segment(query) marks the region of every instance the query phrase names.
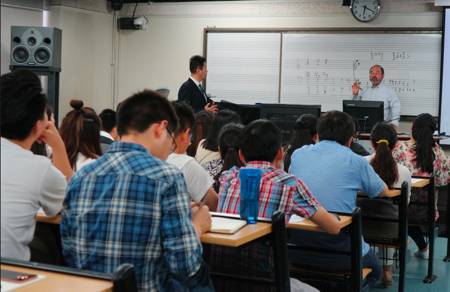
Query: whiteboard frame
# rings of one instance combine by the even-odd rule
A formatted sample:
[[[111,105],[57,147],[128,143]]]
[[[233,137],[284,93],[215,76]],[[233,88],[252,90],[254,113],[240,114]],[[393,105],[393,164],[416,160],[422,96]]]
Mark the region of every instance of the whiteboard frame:
[[[203,55],[207,60],[207,53],[208,33],[281,33],[280,56],[281,61],[283,35],[286,34],[361,34],[438,34],[442,35],[442,27],[414,28],[211,28],[204,28],[203,49]],[[278,103],[280,103],[281,95],[281,69],[282,65],[280,61],[279,89],[278,96]],[[439,96],[439,108],[438,119],[440,122],[441,115],[440,108],[441,96]],[[405,115],[401,115],[402,118],[413,117],[417,116]],[[206,88],[206,79],[203,83],[203,87]],[[441,54],[442,52],[442,42],[441,44]],[[442,75],[440,82],[442,85]],[[442,65],[441,70],[442,72]]]

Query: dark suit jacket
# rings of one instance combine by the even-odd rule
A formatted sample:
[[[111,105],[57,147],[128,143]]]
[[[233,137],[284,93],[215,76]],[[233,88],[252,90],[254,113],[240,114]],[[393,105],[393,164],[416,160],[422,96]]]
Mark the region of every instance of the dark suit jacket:
[[[190,77],[185,83],[183,83],[179,90],[178,95],[178,101],[183,101],[187,103],[193,108],[194,112],[202,111],[207,104],[208,103],[212,103],[213,101],[209,98],[206,99],[208,100],[206,103],[205,97],[198,87]]]

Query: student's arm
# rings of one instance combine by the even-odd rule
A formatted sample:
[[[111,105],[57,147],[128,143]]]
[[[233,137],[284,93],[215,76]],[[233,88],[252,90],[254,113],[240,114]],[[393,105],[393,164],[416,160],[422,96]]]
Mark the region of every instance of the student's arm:
[[[388,195],[389,188],[388,187],[385,183],[382,191],[383,192],[379,193],[380,194],[376,197],[387,197]]]
[[[73,173],[71,168],[64,143],[57,129],[53,122],[49,121],[45,129],[40,138],[43,141],[47,144],[52,148],[53,158],[53,165],[60,171],[61,171],[66,178],[66,181],[69,181]]]
[[[210,187],[206,193],[205,196],[208,194],[210,195],[208,201],[206,202],[206,206],[208,206],[211,211],[215,212],[217,211],[218,203],[218,195],[212,187]],[[203,198],[202,199],[203,201]]]
[[[340,222],[336,217],[336,216],[332,214],[327,212],[323,207],[320,207],[315,214],[311,217],[310,216],[310,220],[317,224],[317,225],[326,231],[331,234],[337,234],[339,233],[341,228],[340,226]]]

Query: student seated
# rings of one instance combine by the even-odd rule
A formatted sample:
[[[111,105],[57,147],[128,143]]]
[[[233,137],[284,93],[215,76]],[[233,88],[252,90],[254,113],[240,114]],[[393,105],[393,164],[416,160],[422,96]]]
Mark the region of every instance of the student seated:
[[[211,160],[219,158],[218,141],[218,137],[221,130],[226,124],[233,123],[240,123],[240,118],[238,114],[230,110],[220,110],[214,117],[211,123],[210,129],[208,135],[205,140],[200,141],[195,158],[198,163],[202,165]]]
[[[329,233],[336,234],[340,232],[340,224],[336,217],[325,210],[315,199],[303,182],[295,176],[284,172],[280,167],[283,156],[283,150],[281,146],[283,137],[281,131],[273,122],[265,120],[256,120],[246,126],[239,135],[240,146],[239,157],[248,164],[244,168],[256,168],[262,170],[262,177],[260,185],[259,217],[270,218],[277,210],[283,210],[286,214],[286,225],[293,213],[304,218],[309,218]],[[261,278],[273,278],[273,256],[269,257],[270,249],[260,242],[248,248],[239,250],[233,249],[221,248],[220,253],[211,255],[211,270],[229,270],[250,275],[256,275]],[[234,214],[239,214],[240,198],[240,184],[239,173],[242,168],[234,167],[222,173],[220,180],[220,192],[218,212]],[[258,265],[249,267],[246,263],[259,259]]]
[[[30,250],[28,246],[32,240],[35,230],[37,212],[41,206],[47,216],[55,216],[60,212],[65,193],[67,182],[72,173],[65,150],[64,144],[53,122],[49,121],[46,112],[47,98],[42,92],[41,81],[33,72],[26,70],[18,70],[1,76],[1,257],[30,261]],[[53,148],[53,162],[46,157],[35,155],[30,151],[32,144],[36,141],[44,142]]]
[[[78,171],[83,167],[93,162],[102,155],[102,152],[100,144],[100,121],[97,115],[93,109],[89,107],[83,107],[84,103],[80,100],[71,100],[70,104],[73,110],[67,113],[60,127],[60,134],[66,146],[67,155],[71,166],[74,172]]]
[[[196,122],[191,131],[193,135],[192,138],[192,143],[187,150],[187,154],[192,157],[196,156],[197,149],[200,141],[206,139],[209,132],[210,125],[214,115],[211,111],[202,110],[196,113],[195,112],[195,116]]]
[[[352,118],[345,113],[337,111],[330,111],[320,117],[317,128],[319,141],[316,145],[308,145],[296,150],[292,156],[289,172],[297,176],[306,184],[320,204],[329,211],[351,213],[356,206],[356,198],[358,190],[364,192],[371,198],[379,196],[384,198],[388,193],[388,188],[365,158],[357,155],[351,151],[350,147],[355,130]],[[289,251],[290,260],[306,266],[325,268],[330,270],[343,271],[350,269],[349,257],[336,256],[331,254]],[[315,232],[306,237],[300,233],[293,231],[291,241],[298,244],[326,247],[346,250],[350,250],[350,237],[346,234],[341,234],[334,238]],[[382,272],[381,264],[374,251],[370,249],[369,245],[363,241],[363,267],[373,269],[366,279],[366,285],[372,287],[380,277]]]
[[[396,148],[393,152],[394,157],[399,164],[406,166],[409,170],[412,176],[429,177],[434,171],[435,175],[435,186],[438,187],[444,186],[450,183],[450,162],[449,158],[438,144],[433,140],[433,134],[436,129],[436,121],[430,114],[424,113],[418,116],[414,121],[411,128],[412,132],[412,136],[410,140],[397,144]],[[424,239],[422,232],[419,226],[408,226],[408,235],[413,238],[418,247],[414,254],[425,259],[429,257],[427,244]],[[409,220],[425,220],[427,217],[427,206],[417,205],[411,205],[408,209]],[[411,193],[411,201],[424,203],[428,202],[428,196],[427,189],[419,188],[412,188]],[[440,216],[436,205],[436,219]],[[437,205],[438,192],[436,188],[435,195]]]
[[[397,133],[390,123],[383,122],[379,122],[372,128],[371,135],[371,143],[375,153],[365,157],[383,181],[391,188],[400,188],[405,180],[408,184],[408,201],[410,196],[411,184],[411,175],[408,169],[401,164],[397,164],[392,154],[392,152],[397,142]],[[378,217],[393,219],[398,219],[398,206],[387,200],[375,200],[364,198],[357,198],[357,206],[361,207],[363,216]],[[363,223],[363,235],[367,229],[372,236],[386,237],[391,234],[398,238],[398,224],[389,222],[372,221],[368,221]],[[387,248],[387,255],[384,248],[379,249],[380,256],[383,262],[383,275],[380,282],[386,287],[393,284],[392,271],[392,266],[395,249],[391,248]]]
[[[355,153],[361,156],[367,156],[371,154],[363,147],[363,146],[356,142],[352,139],[351,146],[350,144],[350,149]],[[359,123],[356,117],[352,116],[353,121],[355,126],[355,132],[353,136],[353,138],[356,138],[358,135]]]
[[[195,123],[195,117],[192,109],[186,102],[172,101],[171,103],[177,115],[179,122],[179,126],[174,135],[175,141],[175,147],[167,159],[167,162],[175,166],[182,171],[185,178],[188,191],[190,197],[195,203],[199,203],[208,193],[210,195],[206,204],[211,211],[217,211],[218,197],[216,192],[213,188],[214,181],[202,167],[196,162],[194,158],[187,155],[185,150],[189,147],[191,139],[190,130]]]
[[[230,169],[235,166],[239,168],[245,165],[244,164],[239,157],[239,135],[244,126],[240,124],[231,123],[224,126],[221,131],[219,135],[219,145],[218,147],[220,155],[220,158],[215,159],[203,164],[203,167],[207,172],[210,176],[214,178],[214,187],[213,187],[216,192],[219,192],[220,184],[219,180],[222,173]]]
[[[61,225],[61,237],[64,257],[69,267],[109,273],[113,273],[118,266],[125,263],[134,264],[138,291],[182,291],[189,290],[214,291],[209,276],[208,268],[202,260],[202,246],[198,237],[211,228],[211,218],[207,205],[199,210],[196,206],[191,213],[190,201],[184,177],[180,170],[165,161],[174,145],[173,135],[178,127],[178,119],[169,101],[162,95],[154,91],[145,90],[123,101],[117,114],[117,125],[119,141],[112,144],[109,151],[90,164],[78,171],[69,182],[63,206]]]
[[[116,112],[111,109],[104,109],[98,116],[100,120],[101,124],[100,133],[100,140],[102,152],[106,153],[112,143],[118,140],[116,120]]]
[[[303,114],[298,118],[294,127],[292,134],[291,140],[289,144],[285,146],[284,150],[283,169],[288,172],[291,162],[291,157],[293,152],[299,148],[303,147],[305,145],[315,144],[318,139],[317,132],[316,128],[318,119],[316,116],[309,114]]]

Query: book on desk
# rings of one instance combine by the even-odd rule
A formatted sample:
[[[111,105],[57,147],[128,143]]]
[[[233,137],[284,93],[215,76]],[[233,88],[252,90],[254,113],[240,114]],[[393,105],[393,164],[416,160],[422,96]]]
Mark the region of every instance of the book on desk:
[[[219,217],[212,217],[212,224],[211,228],[208,232],[218,233],[233,234],[235,233],[242,228],[247,224],[247,222],[242,220],[231,219]]]

